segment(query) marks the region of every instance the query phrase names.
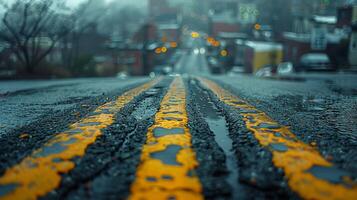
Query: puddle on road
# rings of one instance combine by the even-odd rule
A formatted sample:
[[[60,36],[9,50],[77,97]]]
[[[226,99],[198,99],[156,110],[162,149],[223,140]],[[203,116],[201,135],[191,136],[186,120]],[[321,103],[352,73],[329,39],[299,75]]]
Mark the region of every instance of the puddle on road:
[[[54,143],[48,146],[43,147],[40,151],[35,154],[35,157],[46,157],[52,155],[59,154],[66,150],[67,150],[68,147],[67,146],[75,143],[79,140],[76,138],[70,138],[70,139],[66,141],[62,141]]]
[[[261,129],[278,129],[282,127],[277,124],[263,123],[261,123],[257,126],[252,128]]]
[[[178,163],[177,158],[178,153],[182,150],[182,147],[177,145],[168,145],[164,151],[163,151],[151,153],[151,157],[155,159],[161,160],[162,162],[163,163],[167,165],[182,166],[180,165],[182,164]]]
[[[160,92],[160,88],[151,88],[153,89],[149,89],[149,90],[144,93],[149,96],[155,96],[156,95]]]
[[[275,151],[284,152],[288,151],[288,147],[283,143],[274,143],[269,146]]]
[[[224,152],[226,156],[226,165],[230,175],[227,175],[226,181],[231,185],[232,189],[232,199],[240,199],[244,197],[243,190],[239,184],[238,180],[239,180],[237,160],[235,154],[233,150],[233,142],[229,136],[229,132],[225,118],[218,110],[214,104],[208,97],[208,93],[197,89],[197,98],[196,102],[199,107],[199,109],[212,132],[214,133],[216,142]]]
[[[102,124],[99,122],[88,122],[86,123],[81,123],[77,126],[81,127],[94,126],[98,126]]]
[[[172,114],[183,115],[183,113],[178,111],[171,111],[167,112],[163,112],[163,114],[166,114],[164,115],[168,114]]]
[[[5,185],[0,185],[0,199],[3,195],[4,196],[14,191],[18,186],[18,184],[9,184]]]
[[[182,128],[177,128],[167,129],[160,127],[156,128],[153,131],[154,136],[158,138],[161,137],[168,135],[181,134],[185,134],[185,130]]]
[[[166,117],[162,118],[163,120],[168,121],[183,121],[183,119],[182,118],[170,117]]]
[[[326,100],[312,97],[303,97],[302,100],[303,105],[305,105],[305,110],[311,112],[320,112],[325,111],[324,105],[325,107],[326,105]]]
[[[326,180],[333,183],[338,184],[343,182],[343,177],[350,177],[350,174],[335,167],[334,167],[315,166],[314,166],[307,171],[308,172],[312,174],[318,178]]]
[[[65,146],[63,146],[63,143],[55,143],[50,146],[46,146],[41,149],[41,151],[37,152],[34,156],[37,158],[41,157],[45,157],[56,154],[59,154],[66,150],[68,148]]]

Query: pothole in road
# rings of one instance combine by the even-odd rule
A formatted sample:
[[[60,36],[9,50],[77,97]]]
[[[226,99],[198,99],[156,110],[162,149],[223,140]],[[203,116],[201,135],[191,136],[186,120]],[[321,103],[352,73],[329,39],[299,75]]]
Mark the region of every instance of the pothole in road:
[[[219,146],[224,152],[226,157],[226,165],[230,175],[227,175],[226,180],[232,187],[232,199],[239,199],[243,197],[242,193],[243,189],[241,187],[238,182],[239,178],[238,172],[239,168],[237,164],[237,160],[235,154],[233,150],[233,142],[229,135],[229,131],[227,125],[226,119],[216,106],[212,101],[209,96],[207,92],[200,89],[196,89],[197,95],[196,101],[198,108],[205,120],[209,126],[210,130],[215,134],[215,140]]]

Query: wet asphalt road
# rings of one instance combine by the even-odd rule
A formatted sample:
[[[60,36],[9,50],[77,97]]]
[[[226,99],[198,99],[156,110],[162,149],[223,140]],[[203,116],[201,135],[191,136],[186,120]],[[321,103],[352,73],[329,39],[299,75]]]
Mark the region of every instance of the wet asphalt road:
[[[163,77],[153,84],[149,78],[107,79],[87,79],[56,81],[22,81],[0,82],[0,199],[104,199],[137,199],[141,194],[150,199],[337,199],[339,194],[344,193],[343,200],[356,194],[357,166],[357,74],[302,74],[289,78],[264,79],[246,75],[224,76],[209,76],[208,67],[203,55],[188,50],[174,69],[183,76]],[[241,99],[232,101],[237,107],[229,104],[229,99],[219,97],[219,89],[210,88],[198,77],[204,77]],[[184,169],[188,180],[180,186],[169,172],[179,174]],[[263,113],[271,118],[258,125],[250,128],[249,123],[260,119],[256,113]],[[298,168],[303,168],[301,163],[320,162],[302,172],[308,176],[297,175]],[[156,170],[163,162],[169,166],[168,171],[156,176]],[[275,135],[268,145],[264,143],[266,138],[258,136],[264,132]],[[299,158],[290,151],[293,145],[305,154]],[[296,184],[295,177],[306,182]],[[290,159],[299,160],[280,163],[279,161]],[[139,178],[154,172],[143,181]],[[283,136],[288,129],[293,135]],[[157,124],[163,128],[151,130]],[[170,142],[180,142],[178,144],[166,146]],[[135,92],[123,93],[139,87]],[[254,130],[263,130],[263,132],[254,134]],[[149,145],[158,145],[158,151]],[[168,148],[163,151],[161,142]],[[276,137],[283,137],[276,143]],[[169,131],[175,139],[170,139]],[[144,153],[153,150],[149,155]],[[184,148],[186,153],[180,152]]]
[[[129,80],[122,80],[114,78],[109,78],[107,79],[85,79],[42,81],[6,81],[0,82],[0,107],[1,111],[0,116],[0,135],[7,134],[12,130],[32,123],[49,113],[53,113],[62,112],[68,110],[74,110],[75,107],[90,99],[100,98],[106,96],[112,96],[116,93],[123,90],[136,83],[140,84],[147,80],[146,78],[133,78]]]

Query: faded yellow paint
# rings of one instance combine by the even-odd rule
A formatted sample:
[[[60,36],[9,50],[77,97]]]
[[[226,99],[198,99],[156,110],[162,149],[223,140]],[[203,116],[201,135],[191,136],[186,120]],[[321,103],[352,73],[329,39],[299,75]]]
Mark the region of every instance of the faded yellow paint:
[[[232,107],[245,112],[240,112],[243,117],[247,127],[254,135],[261,145],[265,147],[271,151],[273,156],[273,164],[277,167],[283,169],[290,188],[303,198],[306,199],[344,199],[349,200],[357,198],[357,185],[351,181],[350,177],[346,177],[339,183],[333,183],[315,176],[309,170],[313,167],[317,166],[324,167],[332,167],[333,165],[320,155],[320,153],[313,147],[300,141],[289,129],[288,127],[280,125],[263,112],[250,105],[246,102],[220,87],[212,81],[200,78],[201,83],[214,92],[221,101]],[[280,145],[280,149],[273,148],[276,144]]]
[[[107,103],[99,107],[94,111],[93,115],[89,116],[70,126],[68,130],[62,133],[57,134],[54,138],[50,140],[41,148],[35,151],[29,156],[25,158],[18,164],[6,170],[5,174],[0,179],[0,188],[7,188],[7,192],[0,197],[1,200],[10,199],[24,199],[33,200],[45,195],[59,186],[61,181],[61,174],[67,173],[75,167],[75,163],[71,160],[76,157],[82,157],[85,153],[87,147],[95,142],[98,136],[102,135],[102,130],[113,123],[115,118],[115,113],[119,112],[123,107],[131,101],[138,95],[162,80],[159,78],[136,88],[125,93],[115,101]]]
[[[181,78],[176,78],[170,87],[168,92],[163,99],[160,109],[155,116],[155,124],[149,128],[147,135],[147,141],[142,150],[141,163],[137,169],[136,178],[131,187],[131,194],[129,199],[133,200],[140,199],[166,200],[171,198],[179,200],[203,199],[202,193],[202,188],[199,180],[194,171],[198,164],[194,153],[191,147],[191,136],[187,125],[188,119],[186,111],[186,94],[183,82]],[[170,155],[178,164],[164,163],[162,160],[152,157],[152,155],[159,152],[163,152],[173,145],[181,148],[176,155]],[[165,134],[160,136],[155,134],[156,129],[165,129],[170,130]],[[172,130],[177,129],[184,130],[179,134],[175,134]]]

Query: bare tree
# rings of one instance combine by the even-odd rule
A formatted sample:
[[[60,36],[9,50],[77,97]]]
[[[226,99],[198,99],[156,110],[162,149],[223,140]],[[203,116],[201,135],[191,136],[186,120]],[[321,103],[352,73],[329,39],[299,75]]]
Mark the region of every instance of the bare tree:
[[[69,24],[71,24],[70,18],[64,9],[64,4],[63,0],[16,0],[13,4],[9,4],[6,0],[2,0],[0,3],[5,8],[5,12],[2,18],[0,28],[0,40],[8,44],[19,62],[25,69],[29,73],[33,73],[35,69],[53,49],[58,43],[58,41],[70,32]]]
[[[70,28],[71,32],[62,39],[63,46],[62,53],[63,64],[68,68],[74,67],[76,59],[78,60],[80,52],[79,53],[80,45],[80,40],[84,32],[86,32],[92,25],[97,23],[103,17],[105,12],[107,8],[104,2],[93,0],[87,0],[80,4],[77,8],[72,11],[71,16],[71,21]]]

